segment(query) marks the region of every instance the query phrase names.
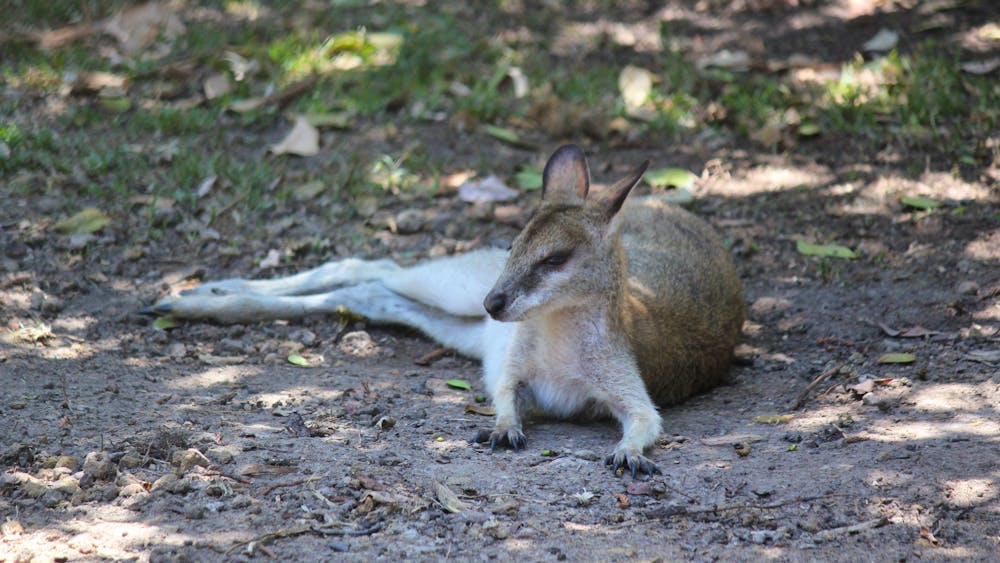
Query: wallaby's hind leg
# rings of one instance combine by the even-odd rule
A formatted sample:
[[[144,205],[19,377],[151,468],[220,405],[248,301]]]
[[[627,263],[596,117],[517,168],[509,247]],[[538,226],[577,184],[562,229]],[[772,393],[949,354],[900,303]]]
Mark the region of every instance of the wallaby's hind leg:
[[[356,284],[365,281],[381,279],[401,271],[401,267],[391,260],[365,260],[354,258],[329,262],[318,267],[285,277],[263,280],[250,280],[237,278],[208,282],[183,293],[183,295],[224,295],[236,293],[254,293],[268,295],[303,295],[327,292],[337,287]]]
[[[298,296],[266,295],[255,293],[235,293],[227,295],[189,295],[173,300],[164,300],[154,306],[155,312],[182,318],[203,318],[225,323],[255,322],[260,320],[293,319],[315,314],[333,314],[340,308],[345,308],[376,323],[402,325],[417,329],[443,345],[454,348],[461,354],[478,359],[482,358],[481,341],[486,320],[481,317],[465,317],[453,315],[398,294],[389,289],[380,281],[370,281],[319,294]]]

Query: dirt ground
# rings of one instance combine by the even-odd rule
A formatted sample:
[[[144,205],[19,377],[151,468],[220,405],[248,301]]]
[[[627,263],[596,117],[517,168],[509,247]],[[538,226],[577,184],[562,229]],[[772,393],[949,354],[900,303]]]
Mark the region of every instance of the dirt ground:
[[[451,197],[386,203],[388,216],[415,209],[450,224],[401,235],[378,224],[341,224],[306,207],[273,209],[266,223],[229,226],[226,244],[169,237],[134,242],[128,217],[111,224],[85,252],[42,228],[63,212],[62,201],[11,201],[0,208],[0,375],[0,561],[133,560],[175,561],[279,559],[761,560],[995,560],[1000,557],[1000,202],[996,170],[955,168],[932,149],[889,144],[874,152],[863,141],[830,136],[775,153],[738,139],[663,147],[650,140],[612,149],[588,145],[595,180],[607,183],[642,160],[704,172],[691,207],[730,241],[744,283],[748,315],[742,347],[729,384],[664,411],[663,437],[649,455],[664,472],[651,478],[616,477],[600,462],[619,437],[615,425],[541,421],[527,427],[528,450],[492,452],[468,439],[492,420],[468,408],[482,391],[476,362],[448,355],[416,364],[438,347],[412,332],[331,318],[225,326],[191,323],[163,331],[137,312],[161,297],[205,278],[279,276],[353,253],[412,261],[433,254],[511,240],[517,227]],[[418,138],[455,162],[492,162],[498,175],[541,161],[559,140],[537,153],[478,138],[474,143],[438,125],[400,124],[401,138]],[[329,246],[262,270],[255,265],[271,249],[288,248],[315,231],[329,234]],[[860,251],[856,260],[807,258],[796,251],[796,241],[835,242]],[[932,213],[902,207],[901,195],[927,195],[946,203]],[[360,131],[344,134],[342,146],[390,143]],[[912,363],[878,363],[889,354],[912,353]],[[527,192],[514,203],[525,213],[538,193]],[[447,386],[453,378],[471,382],[472,392]],[[292,351],[308,361],[304,368],[286,361]]]

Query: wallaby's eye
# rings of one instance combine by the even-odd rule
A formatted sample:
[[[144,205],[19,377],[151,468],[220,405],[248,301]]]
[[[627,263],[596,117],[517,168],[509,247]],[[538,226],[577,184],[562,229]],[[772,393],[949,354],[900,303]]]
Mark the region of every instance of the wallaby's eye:
[[[540,263],[546,266],[555,267],[561,266],[567,262],[572,255],[572,251],[557,251],[550,254],[544,258]]]

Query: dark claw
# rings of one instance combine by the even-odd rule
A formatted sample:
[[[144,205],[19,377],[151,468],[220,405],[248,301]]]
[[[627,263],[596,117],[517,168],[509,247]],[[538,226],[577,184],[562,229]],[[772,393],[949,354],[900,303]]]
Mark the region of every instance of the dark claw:
[[[139,314],[153,316],[160,316],[170,314],[173,310],[173,304],[168,302],[166,303],[158,303],[151,306],[144,307],[139,310]]]
[[[513,430],[499,431],[479,430],[472,440],[478,443],[489,443],[491,451],[495,451],[499,447],[507,446],[511,448],[516,452],[526,447],[526,439],[520,431]]]
[[[495,451],[499,438],[498,436],[493,436],[490,441],[490,447],[491,451]]]

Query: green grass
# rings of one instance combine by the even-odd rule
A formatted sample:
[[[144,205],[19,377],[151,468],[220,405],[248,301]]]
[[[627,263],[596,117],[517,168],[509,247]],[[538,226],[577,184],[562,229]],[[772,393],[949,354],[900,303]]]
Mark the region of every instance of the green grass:
[[[0,164],[4,180],[21,173],[65,175],[85,182],[79,195],[122,206],[131,194],[152,192],[173,199],[188,212],[199,206],[217,210],[229,205],[248,213],[279,206],[289,197],[292,181],[267,191],[276,178],[304,165],[292,157],[264,156],[266,147],[287,124],[286,113],[343,113],[358,135],[390,124],[398,131],[463,111],[480,123],[523,129],[533,127],[527,116],[532,106],[550,95],[600,116],[627,118],[616,81],[624,64],[647,67],[657,78],[648,102],[653,111],[632,124],[652,144],[664,137],[682,139],[707,128],[747,138],[767,125],[786,128],[784,139],[807,139],[801,123],[810,124],[809,136],[847,137],[877,146],[896,140],[946,152],[956,163],[972,166],[991,162],[999,149],[984,143],[1000,126],[1000,80],[961,73],[958,53],[952,46],[928,43],[909,53],[846,62],[838,79],[822,83],[797,83],[790,73],[734,72],[698,68],[686,53],[669,51],[651,56],[613,49],[584,57],[557,57],[546,52],[548,24],[526,17],[518,22],[542,39],[525,43],[504,38],[508,19],[492,4],[476,7],[482,18],[471,21],[452,4],[419,6],[339,0],[278,5],[250,0],[195,0],[187,6],[217,10],[223,21],[188,18],[186,32],[160,61],[129,58],[114,66],[94,45],[114,43],[110,38],[85,40],[47,53],[27,43],[4,44],[0,81],[24,97],[0,105],[0,139],[11,152]],[[414,196],[432,190],[445,164],[432,162],[423,149],[398,136],[390,141],[407,149],[379,147],[372,156],[349,146],[324,163],[314,159],[304,177],[328,177],[341,198]],[[124,2],[101,0],[11,1],[23,27],[38,29],[98,20],[116,12]],[[127,107],[112,108],[95,96],[57,97],[67,73],[106,70],[131,78]],[[193,108],[174,107],[178,99],[196,95],[208,73],[232,73],[227,51],[256,62],[257,67],[227,95]],[[313,74],[317,85],[282,108],[271,106],[244,114],[226,112],[229,102],[271,94]],[[518,66],[529,79],[529,95],[516,100],[507,73]],[[207,202],[196,201],[195,186],[212,173],[220,177]],[[58,99],[64,108],[46,114],[37,99]],[[168,76],[163,68],[188,64],[195,68],[186,75]],[[165,83],[181,93],[162,99],[154,92]],[[468,95],[453,93],[455,83],[468,87]],[[496,142],[472,131],[473,142]],[[266,10],[266,18],[242,18]]]

